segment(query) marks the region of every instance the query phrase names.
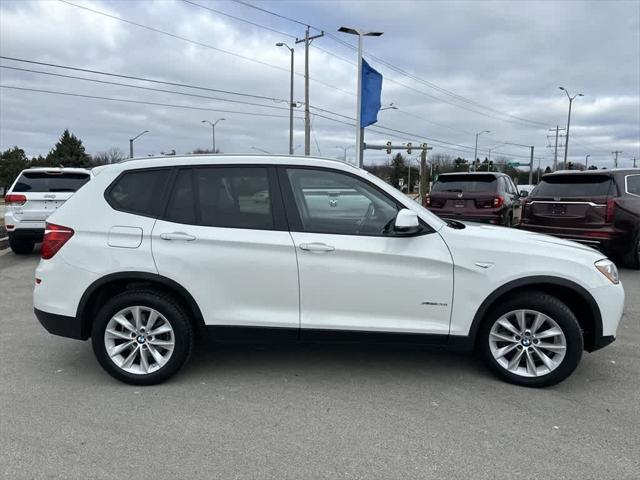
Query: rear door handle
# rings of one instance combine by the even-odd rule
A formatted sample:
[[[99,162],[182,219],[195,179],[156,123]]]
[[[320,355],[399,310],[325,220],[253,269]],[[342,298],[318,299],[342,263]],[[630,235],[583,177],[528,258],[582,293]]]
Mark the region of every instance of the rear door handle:
[[[298,246],[301,250],[313,252],[330,252],[335,250],[335,247],[322,243],[313,242],[315,243],[303,243]]]
[[[191,241],[196,240],[196,237],[192,235],[182,232],[173,232],[169,233],[162,233],[160,236],[161,239],[166,240],[173,241],[171,240]]]

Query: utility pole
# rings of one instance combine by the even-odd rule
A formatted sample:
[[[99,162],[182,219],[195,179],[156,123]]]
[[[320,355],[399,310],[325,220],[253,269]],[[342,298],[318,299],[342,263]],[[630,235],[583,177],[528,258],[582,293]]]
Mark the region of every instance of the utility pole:
[[[550,129],[548,130],[552,132],[555,131],[555,139],[554,156],[553,171],[557,170],[558,157],[558,153],[559,131],[562,130],[566,130],[563,128],[561,128],[557,125],[555,129]]]
[[[532,185],[533,173],[534,152],[534,146],[530,146],[530,164],[529,181],[529,185]]]
[[[633,160],[633,168],[636,168],[636,157],[634,157]]]
[[[425,142],[422,147],[420,162],[420,179],[419,188],[420,202],[422,203],[427,192],[428,185],[431,180],[431,175],[427,176],[426,174],[427,164],[427,156],[428,150],[433,149],[430,147]]]
[[[615,154],[614,164],[614,168],[618,168],[618,155],[624,152],[620,151],[616,150],[617,151],[613,151],[612,154]],[[635,165],[635,162],[634,163]]]
[[[324,32],[322,30],[320,34],[313,36],[309,36],[310,27],[308,25],[305,32],[305,37],[302,39],[296,39],[295,43],[305,43],[305,118],[305,156],[310,156],[310,141],[311,143],[310,127],[309,92],[309,46],[313,40],[324,36]]]

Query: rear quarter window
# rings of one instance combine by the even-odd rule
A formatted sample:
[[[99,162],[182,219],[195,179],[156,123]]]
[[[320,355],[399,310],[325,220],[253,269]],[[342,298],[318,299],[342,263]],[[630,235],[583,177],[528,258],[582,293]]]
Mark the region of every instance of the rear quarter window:
[[[105,194],[107,201],[115,210],[147,216],[156,217],[160,214],[167,185],[172,170],[166,169],[159,169],[155,170],[144,170],[125,172],[114,181]]]
[[[625,180],[626,188],[626,193],[632,195],[640,197],[640,174],[630,175],[626,176]]]
[[[11,191],[20,193],[37,192],[74,192],[90,180],[90,175],[85,173],[69,173],[47,172],[42,171],[32,172],[26,172],[22,173]]]
[[[612,186],[612,180],[610,176],[606,175],[593,175],[589,174],[577,175],[566,175],[562,175],[550,176],[543,178],[542,182],[538,185],[532,193],[537,197],[586,197],[607,196]]]

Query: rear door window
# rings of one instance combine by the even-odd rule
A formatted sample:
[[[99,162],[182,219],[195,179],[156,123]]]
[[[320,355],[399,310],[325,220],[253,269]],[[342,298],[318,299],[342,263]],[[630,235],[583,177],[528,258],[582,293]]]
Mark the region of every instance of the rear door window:
[[[633,195],[640,197],[640,174],[636,174],[634,175],[628,175],[625,180],[626,184],[626,193]]]
[[[83,185],[89,181],[90,175],[86,173],[59,173],[54,171],[50,172],[41,171],[31,172],[22,172],[12,191],[21,193],[34,192],[75,192]]]
[[[483,175],[471,174],[469,175],[441,175],[438,180],[433,186],[432,192],[495,192],[498,188],[498,182],[496,177],[492,175]]]
[[[535,190],[535,197],[595,197],[608,195],[612,184],[611,177],[607,175],[595,175],[591,174],[571,175],[562,174],[560,175],[552,175],[545,177]]]

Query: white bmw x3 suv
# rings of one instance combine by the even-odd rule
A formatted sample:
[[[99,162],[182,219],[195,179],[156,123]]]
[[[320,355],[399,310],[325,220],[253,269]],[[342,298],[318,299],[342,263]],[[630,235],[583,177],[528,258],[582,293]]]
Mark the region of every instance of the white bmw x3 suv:
[[[372,174],[339,161],[301,157],[237,155],[173,157],[134,160],[102,168],[92,180],[49,218],[36,275],[34,301],[36,317],[50,333],[83,340],[90,338],[98,361],[113,377],[132,384],[156,384],[170,377],[187,361],[196,338],[206,338],[215,342],[288,340],[296,342],[361,341],[441,345],[460,350],[479,350],[494,373],[512,383],[536,387],[556,384],[572,373],[579,363],[583,350],[594,351],[612,342],[623,311],[624,293],[615,265],[597,251],[569,241],[508,228],[443,221]]]

